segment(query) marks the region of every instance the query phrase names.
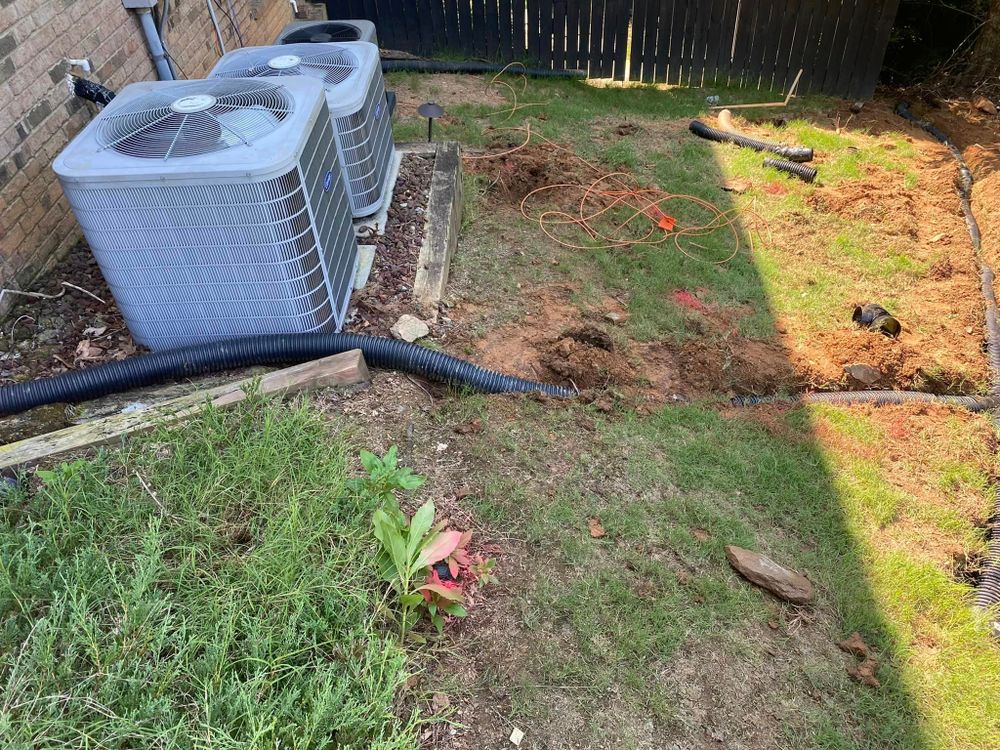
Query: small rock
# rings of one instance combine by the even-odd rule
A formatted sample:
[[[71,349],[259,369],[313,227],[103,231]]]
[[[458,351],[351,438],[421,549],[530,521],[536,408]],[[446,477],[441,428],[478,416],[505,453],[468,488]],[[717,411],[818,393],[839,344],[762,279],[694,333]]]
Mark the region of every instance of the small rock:
[[[430,331],[426,323],[422,320],[414,316],[406,314],[400,317],[390,330],[393,337],[409,342],[415,341],[428,335]]]
[[[628,314],[616,311],[610,311],[605,314],[604,318],[608,321],[616,325],[623,325],[629,318]]]
[[[878,382],[882,377],[881,371],[874,367],[863,363],[847,365],[843,368],[848,376],[855,380],[868,385]]]
[[[801,574],[778,564],[769,558],[758,553],[732,545],[726,545],[725,552],[728,560],[733,568],[749,581],[769,591],[778,597],[791,603],[802,604],[812,601],[814,594],[811,582]]]
[[[876,688],[880,687],[880,682],[875,676],[878,666],[878,662],[874,658],[868,657],[861,664],[847,666],[846,671],[852,678],[865,685]]]
[[[837,642],[837,647],[848,653],[862,657],[868,657],[869,653],[868,646],[863,640],[858,632],[853,632],[847,639]]]
[[[979,96],[972,103],[975,108],[989,115],[996,116],[998,112],[997,106],[991,101],[985,97]]]
[[[512,731],[509,740],[514,746],[519,747],[524,738],[525,735],[523,731],[516,727]]]

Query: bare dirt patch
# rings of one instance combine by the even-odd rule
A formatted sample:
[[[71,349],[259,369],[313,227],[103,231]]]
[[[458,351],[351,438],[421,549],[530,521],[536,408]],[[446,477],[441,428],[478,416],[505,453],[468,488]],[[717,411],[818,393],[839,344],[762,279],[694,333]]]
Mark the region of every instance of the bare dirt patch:
[[[747,339],[732,333],[679,344],[664,341],[648,343],[631,341],[612,320],[625,315],[624,303],[608,295],[594,303],[581,306],[571,302],[572,288],[556,285],[536,288],[526,295],[532,301],[528,312],[516,323],[490,329],[483,337],[469,341],[480,364],[524,377],[572,385],[582,389],[607,388],[652,404],[730,393],[763,394],[794,383],[795,376],[783,347],[777,342]],[[451,313],[467,330],[490,313],[460,302]]]
[[[483,77],[460,74],[438,74],[431,76],[420,76],[420,87],[400,86],[396,87],[397,103],[397,118],[418,117],[417,108],[427,101],[433,101],[445,108],[446,112],[444,119],[448,119],[447,109],[451,106],[474,103],[502,106],[507,101],[499,89],[487,86]]]
[[[469,173],[481,176],[485,182],[485,196],[497,196],[507,205],[520,206],[522,199],[534,190],[552,185],[568,184],[573,185],[588,184],[598,177],[577,158],[570,153],[542,144],[530,143],[522,148],[518,148],[524,137],[518,134],[501,138],[484,153],[474,153],[463,162],[463,166]],[[558,195],[556,190],[546,196],[566,205],[580,198],[580,193],[572,190]],[[512,149],[516,149],[509,153],[503,153]]]

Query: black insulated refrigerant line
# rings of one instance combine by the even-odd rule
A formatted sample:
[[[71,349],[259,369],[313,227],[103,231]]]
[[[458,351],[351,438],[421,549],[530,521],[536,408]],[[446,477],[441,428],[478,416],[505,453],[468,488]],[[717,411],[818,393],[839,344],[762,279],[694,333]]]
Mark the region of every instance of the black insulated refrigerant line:
[[[82,401],[130,389],[222,370],[259,365],[291,365],[360,348],[369,366],[398,370],[458,387],[466,387],[482,393],[540,393],[558,397],[573,397],[577,393],[572,389],[523,379],[498,373],[452,356],[417,345],[389,338],[346,333],[306,333],[238,338],[138,356],[121,361],[75,371],[52,377],[0,388],[0,415],[18,413],[44,404]]]
[[[81,77],[70,75],[68,80],[72,93],[76,96],[103,106],[109,104],[116,96],[115,92],[105,86]]]
[[[512,75],[522,74],[529,77],[545,77],[583,79],[587,76],[586,70],[572,69],[554,69],[530,68],[519,65],[505,65],[472,61],[454,61],[411,59],[400,59],[382,58],[381,65],[383,73],[399,71],[409,71],[427,73],[458,73],[473,74],[506,72]]]
[[[784,159],[794,162],[807,162],[813,160],[813,152],[811,148],[796,146],[791,147],[771,143],[753,138],[737,133],[728,132],[713,128],[698,120],[693,120],[689,126],[690,132],[705,139],[723,143],[730,143],[757,151],[774,153]]]

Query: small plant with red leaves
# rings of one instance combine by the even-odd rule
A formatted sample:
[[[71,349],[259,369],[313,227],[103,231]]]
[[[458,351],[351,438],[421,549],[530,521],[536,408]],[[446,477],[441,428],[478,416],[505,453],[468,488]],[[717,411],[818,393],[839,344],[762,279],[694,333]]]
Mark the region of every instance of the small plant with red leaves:
[[[435,508],[432,501],[428,501],[409,518],[401,511],[392,490],[409,488],[390,481],[379,498],[383,504],[373,515],[374,533],[380,544],[377,561],[380,572],[396,595],[399,606],[400,637],[413,636],[412,629],[425,611],[439,633],[443,631],[447,617],[465,618],[473,587],[496,581],[492,573],[494,561],[470,554],[468,547],[473,534],[447,528],[447,520],[435,523]],[[391,450],[387,457],[395,470],[395,452]],[[385,459],[376,459],[377,464],[376,469],[387,463]]]

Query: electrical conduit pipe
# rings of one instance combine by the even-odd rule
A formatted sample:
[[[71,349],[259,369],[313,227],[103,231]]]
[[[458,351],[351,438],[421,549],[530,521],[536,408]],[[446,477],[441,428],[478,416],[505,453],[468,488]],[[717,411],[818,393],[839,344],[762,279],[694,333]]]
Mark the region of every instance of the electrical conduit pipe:
[[[150,55],[153,60],[159,80],[175,80],[171,69],[151,12],[150,8],[140,8],[135,10],[139,19]]]
[[[389,338],[348,333],[303,333],[237,338],[148,354],[47,378],[0,388],[0,415],[18,413],[37,406],[53,403],[82,401],[125,390],[216,371],[258,365],[291,365],[359,348],[370,366],[398,370],[455,386],[468,388],[485,393],[540,393],[558,397],[572,397],[577,393],[569,388],[527,380],[489,370],[464,360],[418,345]]]

